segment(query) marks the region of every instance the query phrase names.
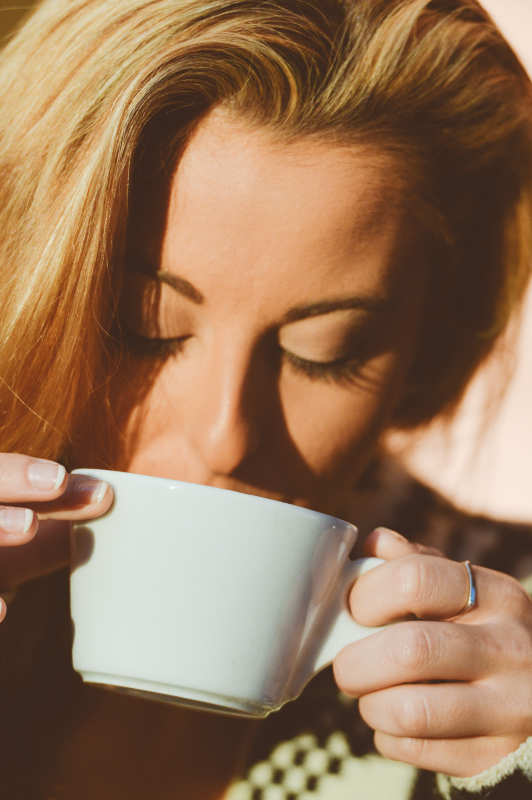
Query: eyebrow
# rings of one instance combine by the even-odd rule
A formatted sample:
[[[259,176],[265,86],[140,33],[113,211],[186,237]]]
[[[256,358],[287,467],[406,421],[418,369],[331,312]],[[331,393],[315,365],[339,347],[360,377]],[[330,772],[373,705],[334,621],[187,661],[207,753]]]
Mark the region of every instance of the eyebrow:
[[[169,272],[159,270],[151,275],[159,282],[165,283],[175,290],[175,291],[189,299],[196,304],[200,305],[203,304],[205,299],[202,293],[187,280],[181,277]]]
[[[358,296],[360,297],[339,298],[321,301],[316,303],[297,306],[289,310],[282,319],[281,325],[342,310],[361,310],[371,312],[387,312],[397,304],[393,298]],[[132,266],[132,271],[139,272],[161,283],[167,284],[177,292],[198,305],[204,304],[205,300],[204,295],[192,284],[186,279],[173,273],[162,270],[154,270],[146,260],[136,255],[130,255],[128,259]]]
[[[285,324],[302,320],[311,317],[324,315],[335,311],[346,310],[362,310],[372,312],[384,312],[388,311],[396,305],[395,300],[390,298],[360,296],[360,297],[341,298],[321,301],[317,303],[299,306],[290,310],[285,314],[282,324]]]
[[[131,265],[130,271],[140,273],[160,283],[164,283],[168,285],[177,292],[198,305],[204,304],[205,299],[202,293],[187,280],[185,278],[163,270],[154,270],[149,263],[143,258],[135,254],[128,254],[126,257],[127,263]]]

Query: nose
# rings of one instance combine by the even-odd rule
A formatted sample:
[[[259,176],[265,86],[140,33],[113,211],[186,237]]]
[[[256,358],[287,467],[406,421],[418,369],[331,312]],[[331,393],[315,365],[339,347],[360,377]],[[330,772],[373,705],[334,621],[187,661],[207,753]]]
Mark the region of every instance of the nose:
[[[191,400],[194,406],[188,433],[190,442],[211,474],[227,476],[234,474],[244,461],[257,451],[260,438],[261,395],[259,370],[251,357],[232,352],[223,358],[219,352],[209,370],[202,371],[200,384],[192,394]]]

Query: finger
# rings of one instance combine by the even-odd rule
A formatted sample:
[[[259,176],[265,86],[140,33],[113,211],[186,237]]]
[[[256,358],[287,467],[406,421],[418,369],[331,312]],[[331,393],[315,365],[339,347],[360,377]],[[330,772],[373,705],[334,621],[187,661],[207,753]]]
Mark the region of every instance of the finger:
[[[458,614],[466,603],[469,590],[469,579],[466,569],[460,563],[431,556],[408,555],[388,562],[361,576],[356,582],[350,594],[350,607],[355,620],[363,625],[376,626],[413,614],[422,619],[448,619]]]
[[[377,626],[407,617],[412,614],[421,619],[447,620],[459,615],[466,603],[469,593],[469,578],[465,565],[447,559],[430,556],[409,555],[382,564],[359,577],[350,592],[350,608],[355,620],[364,625]],[[477,592],[478,606],[458,621],[472,623],[511,608],[513,613],[529,613],[532,608],[530,600],[518,582],[508,576],[489,569],[473,566],[472,570]]]
[[[0,458],[0,502],[5,504],[52,500],[60,496],[66,487],[67,475],[65,468],[61,465],[49,460],[38,459],[23,455],[1,453]]]
[[[61,496],[54,500],[44,503],[33,503],[27,504],[38,513],[40,519],[56,519],[81,520],[90,519],[101,515],[109,509],[113,501],[113,493],[109,483],[84,475],[77,474],[68,476],[68,482]]]
[[[333,662],[334,676],[342,692],[353,697],[358,697],[390,687],[412,682],[424,682],[433,680],[466,681],[480,680],[492,674],[494,661],[500,657],[499,648],[491,646],[492,637],[479,626],[456,625],[452,623],[411,621],[398,623],[343,648]]]
[[[3,598],[0,598],[0,621],[1,623],[4,619],[6,615],[7,610],[7,606],[6,603]]]
[[[494,735],[511,735],[516,733],[514,719],[507,705],[501,701],[500,694],[492,690],[488,683],[453,683],[413,684],[393,687],[361,697],[359,703],[360,715],[373,729],[396,737],[431,738],[445,739]]]
[[[38,527],[38,521],[37,514],[33,511],[29,509],[14,507],[6,507],[0,506],[0,547],[23,545],[32,539],[36,532]]]
[[[366,556],[372,556],[381,558],[387,560],[398,558],[406,555],[418,553],[444,557],[442,553],[435,548],[425,546],[408,540],[400,534],[387,528],[381,527],[374,530],[367,538],[364,545],[364,551]]]
[[[416,767],[433,772],[440,772],[457,777],[472,777],[497,764],[506,756],[514,752],[527,737],[526,736],[478,737],[454,739],[424,739],[395,737],[385,733],[375,732],[375,746],[380,753],[387,758],[408,763]]]
[[[0,591],[6,591],[15,588],[25,581],[51,573],[69,564],[69,550],[70,526],[68,522],[51,520],[41,522],[35,535],[31,541],[20,547],[10,547],[0,552]]]

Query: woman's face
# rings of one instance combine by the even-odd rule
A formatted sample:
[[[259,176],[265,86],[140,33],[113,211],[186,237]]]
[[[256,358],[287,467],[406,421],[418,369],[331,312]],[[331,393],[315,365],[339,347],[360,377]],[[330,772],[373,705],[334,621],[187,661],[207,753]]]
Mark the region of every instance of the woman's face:
[[[120,311],[122,324],[134,343],[114,381],[113,396],[131,411],[119,423],[130,449],[127,470],[257,494],[329,512],[341,513],[344,502],[367,463],[400,395],[416,341],[424,291],[423,268],[413,246],[403,189],[391,158],[361,145],[344,146],[306,138],[286,142],[217,111],[203,121],[190,140],[172,180],[168,206],[147,193],[129,226],[128,265]]]

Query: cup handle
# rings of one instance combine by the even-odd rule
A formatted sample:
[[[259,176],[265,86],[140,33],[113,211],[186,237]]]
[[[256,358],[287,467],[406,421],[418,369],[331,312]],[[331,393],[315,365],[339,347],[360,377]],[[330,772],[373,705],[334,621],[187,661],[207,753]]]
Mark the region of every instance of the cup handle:
[[[382,629],[381,627],[366,627],[354,621],[348,607],[348,594],[353,584],[358,577],[373,568],[385,562],[381,558],[364,558],[353,561],[348,560],[345,564],[337,586],[337,610],[335,616],[333,607],[331,611],[334,621],[317,656],[313,671],[314,674],[331,663],[343,647]]]

